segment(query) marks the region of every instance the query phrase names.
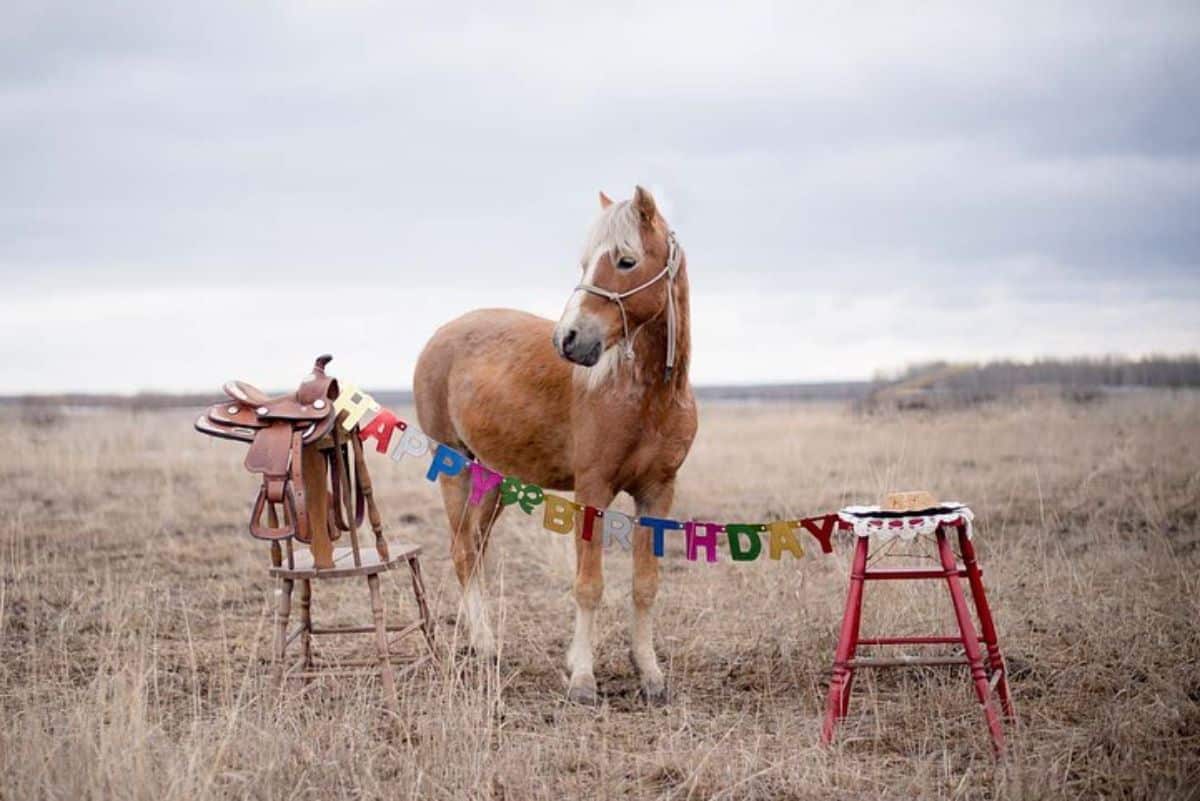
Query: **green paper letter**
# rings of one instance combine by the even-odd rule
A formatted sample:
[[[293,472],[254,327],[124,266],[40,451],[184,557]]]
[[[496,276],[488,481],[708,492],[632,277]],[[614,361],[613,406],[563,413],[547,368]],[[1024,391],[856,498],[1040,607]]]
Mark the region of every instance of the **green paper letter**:
[[[725,526],[731,559],[735,561],[752,561],[757,559],[762,549],[762,543],[759,534],[760,526],[752,524],[729,524]],[[749,547],[743,551],[741,535],[746,535],[749,539]]]

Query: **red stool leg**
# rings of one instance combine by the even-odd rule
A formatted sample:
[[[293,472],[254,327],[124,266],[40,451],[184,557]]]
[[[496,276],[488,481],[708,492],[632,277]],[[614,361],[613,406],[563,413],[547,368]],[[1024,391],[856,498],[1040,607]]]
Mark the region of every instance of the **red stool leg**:
[[[848,713],[854,679],[857,671],[848,663],[853,661],[856,655],[860,637],[861,611],[865,594],[865,564],[868,554],[864,554],[864,569],[858,573],[862,587],[854,617],[846,669],[843,680],[843,687],[841,695],[842,701],[839,717],[845,717]],[[869,543],[866,538],[862,538],[865,546],[864,551],[869,551]]]
[[[996,751],[1001,753],[1004,748],[1004,735],[996,709],[990,701],[990,689],[974,624],[958,579],[956,558],[947,538],[943,527],[939,527],[936,536],[941,563],[947,574],[947,582],[974,684]]]
[[[860,619],[865,569],[868,551],[868,537],[858,537],[853,559],[850,582],[828,695],[826,711],[821,737],[823,744],[832,743],[834,728],[848,705],[848,699],[843,697],[849,690],[849,677],[852,671],[848,663],[856,649],[858,625]]]
[[[999,676],[996,688],[1005,717],[1015,723],[1016,717],[1009,690],[1006,667],[1000,648],[994,622],[987,599],[973,545],[967,535],[966,524],[961,524],[957,527],[960,548],[981,627],[982,637],[987,650],[990,669]]]

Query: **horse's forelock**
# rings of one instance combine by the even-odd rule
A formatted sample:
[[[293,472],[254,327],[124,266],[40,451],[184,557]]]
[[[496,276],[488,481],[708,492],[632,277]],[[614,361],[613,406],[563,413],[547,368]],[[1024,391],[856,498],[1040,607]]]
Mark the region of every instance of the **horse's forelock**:
[[[640,260],[645,255],[640,232],[640,217],[637,209],[629,199],[614,204],[603,210],[589,230],[583,254],[584,269],[591,270],[603,255],[628,254]]]

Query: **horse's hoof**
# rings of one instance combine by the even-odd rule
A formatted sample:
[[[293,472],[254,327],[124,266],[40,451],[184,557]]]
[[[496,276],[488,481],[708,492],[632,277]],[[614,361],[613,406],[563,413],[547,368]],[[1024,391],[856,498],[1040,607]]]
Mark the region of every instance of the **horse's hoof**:
[[[670,703],[670,694],[668,688],[665,683],[652,684],[643,685],[640,691],[640,694],[649,707],[659,707],[664,706]]]
[[[599,698],[596,689],[591,686],[582,685],[570,687],[567,694],[567,700],[571,703],[584,706],[596,706],[599,702]]]
[[[487,649],[478,649],[474,647],[469,647],[469,653],[476,661],[491,666],[495,666],[499,665],[499,659],[498,654],[495,649],[485,650]]]
[[[495,663],[497,659],[498,652],[494,640],[490,637],[481,637],[469,644],[469,651],[473,656],[481,661]]]

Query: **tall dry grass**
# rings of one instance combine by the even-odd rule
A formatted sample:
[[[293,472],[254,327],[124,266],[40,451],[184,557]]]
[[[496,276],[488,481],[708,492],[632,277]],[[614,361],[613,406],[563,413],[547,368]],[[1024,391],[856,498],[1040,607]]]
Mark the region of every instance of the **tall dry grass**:
[[[1200,397],[1163,393],[1120,398],[1086,408],[1049,403],[920,417],[863,418],[826,406],[706,407],[696,447],[682,475],[677,510],[703,519],[748,520],[816,513],[875,498],[888,488],[928,488],[970,502],[978,515],[977,540],[1022,719],[1006,761],[995,765],[967,680],[952,669],[867,673],[858,681],[851,715],[831,751],[816,742],[846,580],[847,550],[793,561],[708,565],[683,562],[677,545],[664,564],[657,642],[675,697],[665,709],[643,709],[627,654],[629,556],[610,552],[595,666],[605,702],[597,711],[565,705],[563,654],[572,623],[570,544],[510,509],[497,526],[500,664],[480,665],[459,653],[454,626],[458,597],[448,559],[438,494],[416,465],[371,462],[391,537],[420,542],[447,660],[400,683],[400,732],[387,725],[374,681],[326,681],[278,705],[265,680],[272,596],[264,549],[242,532],[253,482],[241,469],[242,448],[193,435],[188,414],[111,412],[43,420],[6,418],[0,433],[0,799],[397,798],[830,798],[938,796],[972,798],[1189,798],[1200,781],[1200,651],[1196,573],[1200,558]],[[864,630],[937,631],[953,624],[942,587],[875,586],[869,590]],[[363,588],[317,586],[316,615],[348,620],[367,613]],[[392,613],[412,613],[401,583],[387,595]]]

